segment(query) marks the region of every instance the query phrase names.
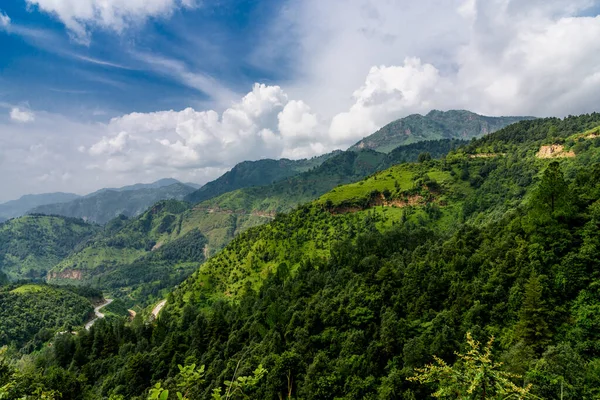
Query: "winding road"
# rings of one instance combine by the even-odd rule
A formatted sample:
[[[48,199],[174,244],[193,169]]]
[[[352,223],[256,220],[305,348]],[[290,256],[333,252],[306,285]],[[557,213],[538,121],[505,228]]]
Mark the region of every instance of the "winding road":
[[[103,314],[99,311],[113,302],[113,299],[105,299],[104,303],[103,303],[95,308],[94,311],[96,317],[90,321],[85,325],[85,330],[90,330],[90,329],[98,319],[104,318],[104,314]]]
[[[167,300],[163,300],[156,305],[152,311],[152,314],[156,320],[159,314],[166,304]]]

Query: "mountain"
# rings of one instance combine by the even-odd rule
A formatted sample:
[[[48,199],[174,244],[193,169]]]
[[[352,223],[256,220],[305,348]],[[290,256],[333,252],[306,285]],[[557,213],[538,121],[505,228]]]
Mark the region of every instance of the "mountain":
[[[5,274],[13,280],[29,278],[30,279],[43,279],[48,271],[56,264],[66,257],[72,250],[91,237],[99,230],[98,226],[88,224],[81,220],[55,216],[30,215],[10,220],[0,224],[0,272]]]
[[[266,186],[245,188],[224,194],[191,207],[187,204],[175,201],[160,202],[135,219],[117,218],[106,225],[105,230],[53,268],[48,275],[49,282],[87,284],[101,288],[111,295],[122,299],[130,304],[145,304],[167,288],[174,286],[194,271],[205,258],[218,252],[239,234],[253,227],[273,221],[277,213],[290,211],[298,205],[315,199],[338,185],[353,182],[396,163],[417,160],[419,154],[427,152],[436,158],[467,142],[442,140],[414,144],[400,148],[387,155],[373,151],[341,152],[311,170]],[[188,243],[191,237],[196,237],[197,247],[202,247],[202,253],[191,259],[162,263],[160,253],[166,248],[178,248],[179,243]],[[190,250],[181,250],[182,255]],[[145,272],[138,271],[143,267]]]
[[[148,185],[135,185],[115,190],[111,189],[105,189],[67,203],[54,204],[37,207],[31,210],[30,213],[52,215],[59,215],[83,219],[87,221],[103,224],[120,215],[124,215],[128,217],[139,215],[158,201],[169,199],[182,199],[195,189],[178,182],[171,184],[172,180],[164,180]]]
[[[334,152],[310,159],[295,160],[283,159],[276,160],[266,159],[255,161],[247,161],[237,164],[234,168],[215,180],[205,185],[186,197],[186,201],[193,203],[198,203],[231,191],[243,188],[255,186],[263,186],[298,174],[319,166],[328,159],[336,155],[339,152]]]
[[[202,186],[202,185],[190,182],[185,182],[184,184],[193,188],[197,190],[201,188]]]
[[[533,117],[489,117],[462,110],[440,111],[434,110],[424,116],[416,114],[394,121],[373,134],[363,139],[349,149],[351,150],[370,149],[387,153],[399,146],[427,140],[452,139],[468,140],[473,138],[477,138],[496,131],[509,125],[522,120],[533,119]]]
[[[47,193],[49,194],[29,195],[23,196],[19,199],[0,204],[0,222],[7,219],[19,217],[27,213],[31,209],[42,205],[58,203],[63,203],[71,201],[80,197],[78,195],[70,193]]]
[[[174,200],[165,200],[154,205],[140,216],[131,219],[121,216],[109,222],[98,234],[55,265],[48,273],[48,281],[53,283],[85,285],[94,285],[131,304],[143,304],[161,293],[163,289],[175,286],[188,276],[205,260],[207,240],[196,224],[192,225],[187,220],[189,204]]]
[[[108,191],[114,191],[118,192],[133,191],[144,189],[158,189],[166,187],[177,184],[182,184],[178,180],[171,178],[166,178],[154,182],[149,184],[139,183],[118,188],[104,188],[97,191],[89,194],[84,197],[92,197],[98,194]]]
[[[298,175],[261,187],[252,187],[230,192],[196,205],[196,209],[205,209],[213,212],[232,211],[261,213],[273,216],[279,212],[288,212],[298,205],[315,199],[339,185],[354,182],[396,164],[417,161],[419,154],[426,153],[433,158],[438,158],[446,154],[450,151],[467,143],[459,140],[440,140],[416,143],[405,146],[400,146],[389,154],[380,153],[372,150],[365,150],[340,152],[326,161],[318,167]]]
[[[36,354],[32,367],[13,377],[15,389],[35,380],[41,390],[65,392],[64,398],[147,398],[150,387],[158,397],[164,389],[196,399],[215,399],[234,384],[247,399],[357,399],[432,398],[435,392],[458,398],[506,398],[507,394],[529,392],[531,398],[596,398],[600,387],[598,337],[600,241],[600,113],[562,119],[551,118],[520,122],[453,151],[439,161],[420,156],[420,162],[399,164],[357,182],[340,186],[313,201],[241,234],[166,296],[166,304],[157,319],[144,322],[140,315],[131,324],[121,318],[98,322],[88,335],[59,337],[47,351]]]

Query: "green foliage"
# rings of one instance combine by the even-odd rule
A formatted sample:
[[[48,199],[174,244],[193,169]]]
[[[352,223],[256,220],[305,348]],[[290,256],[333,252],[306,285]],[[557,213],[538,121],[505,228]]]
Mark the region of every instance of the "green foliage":
[[[531,386],[522,387],[515,384],[514,381],[522,377],[501,370],[502,363],[493,362],[492,355],[493,336],[482,350],[481,344],[473,339],[471,334],[467,332],[467,342],[469,349],[465,354],[455,353],[459,360],[452,366],[435,356],[435,363],[416,369],[416,375],[408,378],[408,380],[422,384],[436,383],[437,389],[431,396],[438,398],[459,399],[463,400],[474,399],[520,399],[533,398],[530,394]]]
[[[441,382],[481,398],[483,383],[492,398],[518,384],[531,385],[530,395],[548,399],[582,399],[600,396],[600,353],[598,327],[600,292],[600,147],[582,145],[576,157],[560,160],[560,176],[550,160],[536,158],[540,146],[560,140],[577,142],[583,131],[600,125],[600,113],[573,118],[525,121],[459,148],[441,160],[401,165],[370,175],[362,181],[336,188],[315,201],[274,217],[269,224],[247,230],[201,266],[167,296],[167,304],[156,321],[145,323],[139,315],[133,322],[115,318],[98,321],[89,332],[56,337],[52,346],[32,357],[31,367],[23,369],[24,378],[43,384],[46,391],[80,386],[80,393],[62,393],[64,398],[82,399],[120,397],[134,400],[146,398],[150,387],[184,395],[179,365],[206,365],[202,378],[190,385],[190,398],[209,399],[216,393],[224,397],[241,377],[253,377],[258,364],[269,370],[261,380],[246,380],[255,386],[244,394],[253,399],[429,399],[438,390],[406,380],[435,355],[445,362],[434,366],[454,378]],[[177,267],[177,260],[196,260],[202,239],[208,219],[218,209],[196,209],[177,212],[155,212],[130,221],[116,221],[110,232],[141,232],[135,239],[152,246],[140,252],[149,265],[153,256],[164,260],[164,269]],[[551,178],[568,192],[568,212],[556,213],[539,219],[539,197],[551,187],[542,182]],[[352,156],[341,154],[340,165],[330,166],[336,171],[368,171],[381,157],[374,152],[363,152]],[[461,345],[468,331],[476,337],[497,337],[493,357],[489,348]],[[190,233],[191,240],[182,242],[181,253],[167,246]],[[461,372],[477,383],[472,391],[457,375]],[[49,373],[61,379],[48,380]]]
[[[47,272],[57,263],[71,252],[75,247],[89,238],[98,231],[99,227],[85,223],[81,220],[61,217],[30,215],[8,221],[0,226],[0,270],[10,278],[14,280],[23,279],[32,279],[37,280],[45,278]]]
[[[11,345],[25,353],[35,350],[42,344],[52,339],[57,331],[68,331],[68,335],[76,327],[84,324],[93,311],[92,302],[68,289],[41,285],[27,285],[23,286],[11,285],[0,288],[0,334],[0,346]]]
[[[241,376],[232,381],[225,381],[224,383],[226,388],[224,392],[220,387],[213,390],[212,397],[213,400],[245,399],[251,399],[250,394],[256,387],[262,379],[267,374],[267,370],[260,364],[251,376]]]
[[[538,187],[532,199],[532,202],[538,213],[547,217],[568,216],[571,210],[570,198],[570,194],[568,190],[568,185],[564,178],[559,162],[553,162],[545,169]]]

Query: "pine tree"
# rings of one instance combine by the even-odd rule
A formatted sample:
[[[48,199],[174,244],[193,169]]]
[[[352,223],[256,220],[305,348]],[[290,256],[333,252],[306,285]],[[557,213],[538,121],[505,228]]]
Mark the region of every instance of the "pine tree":
[[[531,346],[537,350],[541,350],[549,343],[552,336],[548,322],[548,311],[543,296],[543,286],[541,277],[538,275],[532,275],[526,284],[523,304],[519,314],[519,321],[516,327],[516,337],[521,340],[527,345]]]

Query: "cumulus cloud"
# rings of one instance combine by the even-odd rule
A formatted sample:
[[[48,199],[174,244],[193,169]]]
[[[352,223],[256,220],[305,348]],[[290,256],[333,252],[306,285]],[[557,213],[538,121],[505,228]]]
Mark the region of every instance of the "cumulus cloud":
[[[11,120],[21,123],[26,123],[33,122],[35,119],[35,115],[32,111],[15,107],[13,108],[12,108],[10,112],[10,116]]]
[[[102,124],[70,124],[49,120],[38,112],[29,124],[1,124],[0,145],[3,169],[13,164],[15,171],[2,176],[25,176],[24,165],[37,173],[39,185],[50,188],[52,184],[64,190],[68,182],[76,182],[83,188],[114,186],[170,176],[184,180],[202,183],[215,178],[240,161],[272,157],[302,158],[349,146],[393,120],[414,113],[425,113],[433,109],[467,109],[487,115],[514,115],[559,116],[597,111],[600,97],[600,19],[587,10],[600,2],[589,0],[425,0],[421,2],[352,0],[290,0],[275,32],[289,32],[296,36],[282,41],[282,46],[262,46],[264,51],[253,62],[267,62],[279,59],[277,52],[288,53],[299,70],[283,87],[256,84],[250,93],[234,102],[226,101],[233,95],[208,76],[186,68],[175,60],[136,55],[163,75],[177,76],[182,83],[205,92],[223,93],[217,111],[192,109],[127,114]],[[72,21],[86,32],[93,24],[116,30],[130,19],[126,12],[120,22],[94,11],[92,18],[73,8],[71,17],[57,10],[67,2],[43,0],[28,0],[33,3],[55,4],[53,11],[64,21]],[[66,136],[53,138],[41,134],[49,126]],[[112,0],[101,3],[110,8],[123,3]],[[19,121],[27,110],[18,110],[13,120]],[[94,9],[101,2],[81,1]],[[181,2],[165,0],[161,3],[182,6]],[[33,146],[41,140],[43,148]],[[143,18],[156,16],[147,12]]]
[[[596,40],[600,33],[600,17],[573,16],[594,4],[590,1],[564,1],[558,0],[546,2],[484,1],[467,0],[456,8],[456,13],[462,17],[470,32],[468,39],[454,50],[451,60],[452,68],[439,67],[416,57],[407,57],[401,65],[372,67],[363,86],[353,93],[353,102],[348,111],[333,116],[329,131],[332,141],[341,144],[350,144],[395,119],[414,113],[423,113],[435,108],[442,109],[463,108],[489,115],[516,115],[559,116],[596,111],[600,100],[600,42]]]
[[[111,120],[107,127],[111,133],[88,148],[89,155],[99,158],[95,168],[111,171],[133,171],[141,169],[182,169],[227,168],[242,160],[272,157],[313,155],[326,149],[321,141],[325,138],[324,129],[317,117],[306,104],[300,101],[289,100],[287,95],[280,87],[256,84],[251,92],[220,114],[213,110],[199,111],[190,108],[180,111],[167,111],[151,113],[133,113]]]
[[[63,22],[77,40],[83,42],[89,42],[89,28],[98,27],[120,32],[133,23],[142,22],[149,18],[158,18],[168,16],[176,9],[193,7],[197,4],[195,0],[26,0],[28,5],[37,7],[41,11],[55,15]]]
[[[150,168],[197,170],[212,167],[227,168],[243,160],[267,157],[309,157],[336,148],[345,148],[393,120],[414,113],[425,113],[433,109],[468,109],[488,115],[560,115],[593,111],[600,100],[600,42],[594,39],[600,36],[600,17],[581,17],[573,16],[590,5],[590,1],[568,2],[557,0],[540,3],[539,7],[515,1],[468,1],[452,3],[454,13],[468,33],[443,64],[423,53],[421,57],[405,57],[400,63],[370,67],[362,84],[352,94],[352,102],[347,109],[328,118],[326,112],[317,113],[305,100],[293,99],[279,86],[256,85],[245,97],[222,112],[189,109],[146,114],[136,113],[113,119],[107,127],[111,133],[89,148],[89,154],[107,158],[94,167],[107,170],[122,171]],[[368,13],[374,21],[380,21],[390,12],[388,3],[372,3]],[[379,31],[364,30],[362,34],[387,36],[385,22]],[[342,61],[351,63],[351,51]],[[328,72],[328,63],[322,70]]]
[[[440,77],[439,71],[432,64],[423,64],[419,58],[407,58],[402,66],[380,67],[372,67],[363,86],[354,92],[355,103],[348,112],[340,113],[333,118],[329,132],[333,140],[337,143],[346,143],[358,140],[393,120],[410,113],[425,112],[435,107],[444,93],[446,83]]]
[[[11,23],[11,18],[5,13],[1,10],[0,11],[0,29],[7,29],[10,27]]]

